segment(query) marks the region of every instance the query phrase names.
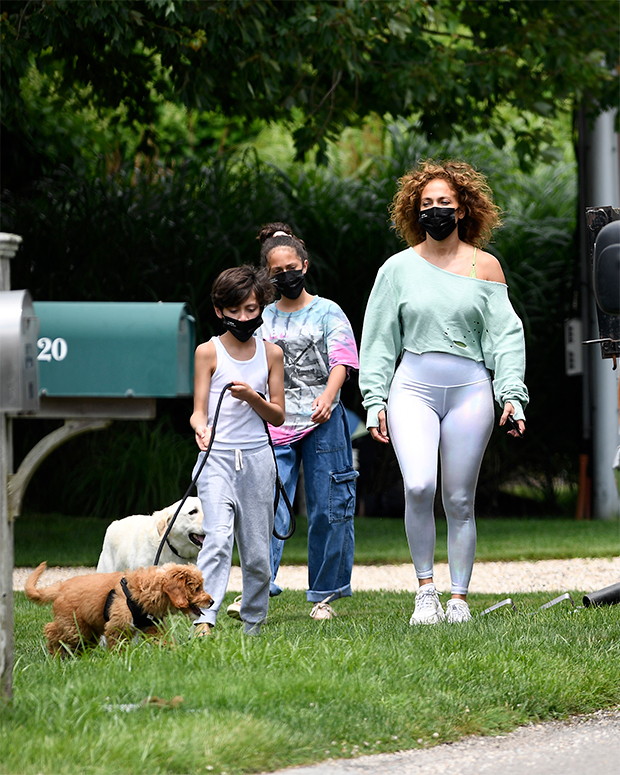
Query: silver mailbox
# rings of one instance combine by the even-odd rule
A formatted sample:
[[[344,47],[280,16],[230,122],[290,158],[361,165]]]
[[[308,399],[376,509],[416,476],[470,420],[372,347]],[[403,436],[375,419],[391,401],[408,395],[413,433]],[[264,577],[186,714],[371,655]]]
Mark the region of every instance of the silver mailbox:
[[[37,342],[39,322],[35,314],[30,293],[26,290],[0,291],[0,411],[8,413],[35,412],[39,409],[38,371],[37,356]]]

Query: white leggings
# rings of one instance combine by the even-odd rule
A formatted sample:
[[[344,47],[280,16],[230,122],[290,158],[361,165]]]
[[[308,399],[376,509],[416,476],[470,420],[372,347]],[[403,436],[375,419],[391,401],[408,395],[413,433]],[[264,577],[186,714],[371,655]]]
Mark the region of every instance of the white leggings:
[[[474,514],[475,491],[483,456],[492,430],[494,419],[493,399],[490,377],[485,365],[457,355],[432,352],[419,355],[406,351],[391,384],[387,412],[389,432],[403,477],[405,490],[405,530],[418,580],[432,578],[436,535],[433,505],[437,483],[438,451],[441,459],[442,483],[442,498],[448,526],[448,553],[452,594],[467,594],[476,549],[476,530]]]

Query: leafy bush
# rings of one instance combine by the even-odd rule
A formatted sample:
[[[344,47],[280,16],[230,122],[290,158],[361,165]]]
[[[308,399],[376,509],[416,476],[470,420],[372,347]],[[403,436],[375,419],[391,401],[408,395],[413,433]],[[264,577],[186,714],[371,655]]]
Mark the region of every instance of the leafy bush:
[[[92,515],[110,518],[120,518],[132,514],[149,514],[180,499],[191,481],[191,472],[197,456],[197,449],[193,440],[175,431],[169,416],[165,415],[154,421],[114,422],[108,429],[80,436],[66,443],[45,460],[26,493],[25,510],[45,512],[56,510],[68,515]]]

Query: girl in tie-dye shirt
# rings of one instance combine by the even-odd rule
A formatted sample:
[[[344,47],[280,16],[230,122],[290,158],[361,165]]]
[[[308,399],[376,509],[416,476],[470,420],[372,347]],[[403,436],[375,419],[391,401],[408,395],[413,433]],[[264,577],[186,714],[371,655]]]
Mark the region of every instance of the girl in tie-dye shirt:
[[[350,583],[354,550],[355,472],[353,468],[351,444],[344,408],[340,402],[340,389],[351,369],[358,369],[357,347],[349,321],[339,306],[330,300],[309,294],[304,286],[309,259],[304,244],[284,223],[271,223],[259,231],[262,265],[267,268],[281,299],[265,308],[259,336],[282,347],[284,353],[286,420],[282,426],[270,429],[275,447],[279,473],[291,502],[294,498],[300,466],[303,462],[308,525],[308,583],[307,598],[313,605],[311,616],[316,619],[332,618],[335,614],[328,601],[352,594]],[[271,544],[272,596],[282,591],[275,583],[284,543],[274,537]],[[274,523],[279,534],[286,533],[289,516],[281,498]]]

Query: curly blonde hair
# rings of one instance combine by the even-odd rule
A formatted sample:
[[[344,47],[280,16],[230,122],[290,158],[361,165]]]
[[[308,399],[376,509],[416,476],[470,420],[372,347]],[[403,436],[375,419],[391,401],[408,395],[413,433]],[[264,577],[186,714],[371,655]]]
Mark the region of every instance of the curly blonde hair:
[[[500,209],[493,201],[493,195],[485,177],[466,162],[454,160],[438,161],[429,159],[420,161],[417,167],[409,171],[398,181],[399,187],[389,209],[393,222],[393,228],[410,246],[414,246],[425,240],[426,234],[418,222],[422,192],[427,184],[434,179],[444,179],[457,195],[459,205],[464,212],[464,217],[458,221],[459,238],[465,242],[474,246],[481,247],[490,240],[493,230],[501,225]]]

